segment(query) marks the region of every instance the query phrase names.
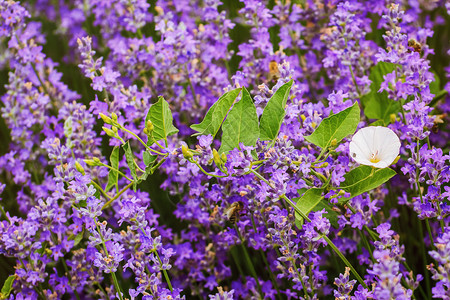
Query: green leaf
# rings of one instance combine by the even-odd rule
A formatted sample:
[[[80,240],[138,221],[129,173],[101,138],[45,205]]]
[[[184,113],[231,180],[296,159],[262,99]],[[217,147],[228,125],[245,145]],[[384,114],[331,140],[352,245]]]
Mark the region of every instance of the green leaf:
[[[302,196],[298,198],[294,198],[293,200],[296,201],[296,207],[305,215],[307,215],[319,204],[323,197],[322,196],[323,189],[315,188],[310,188]],[[301,215],[297,213],[295,213],[295,214],[296,221],[297,219],[302,226],[304,221]],[[298,227],[299,224],[296,223]]]
[[[241,90],[241,87],[230,91],[224,94],[211,106],[202,122],[199,124],[195,124],[191,125],[192,129],[199,132],[193,135],[207,135],[211,134],[213,137],[216,135],[220,128],[230,109]]]
[[[74,237],[74,245],[73,245],[74,247],[78,245],[80,243],[84,236],[84,230],[83,230],[80,232],[75,236]]]
[[[400,110],[400,104],[398,101],[392,100],[388,98],[388,94],[385,90],[381,93],[378,92],[384,80],[383,76],[389,73],[391,73],[396,69],[397,65],[395,64],[384,62],[379,62],[376,66],[372,67],[370,73],[369,78],[372,82],[370,88],[370,92],[361,98],[361,103],[364,108],[364,113],[367,118],[371,119],[384,120],[385,124],[390,124],[390,115],[393,114],[397,115]]]
[[[1,290],[1,299],[5,299],[9,297],[10,293],[11,293],[13,284],[17,276],[15,275],[10,275],[5,281]]]
[[[434,77],[434,81],[430,83],[430,93],[431,93],[435,96],[436,96],[441,92],[440,85],[440,79],[438,75],[434,72],[433,71]]]
[[[350,197],[338,199],[340,204],[346,203],[350,199],[359,195],[363,193],[374,189],[386,182],[395,175],[397,175],[395,171],[389,168],[378,169],[370,166],[361,165],[344,175],[345,181],[341,184],[340,188],[345,191],[350,193]]]
[[[293,80],[290,80],[279,88],[270,99],[267,104],[261,116],[260,123],[260,139],[263,141],[267,140],[272,141],[276,139],[285,115],[285,108],[287,101],[293,82]]]
[[[119,175],[117,171],[113,170],[109,170],[108,178],[108,182],[104,192],[108,191],[118,183],[118,177]],[[110,157],[110,159],[111,167],[117,169],[118,171],[119,165],[119,154],[120,150],[119,146],[115,146],[112,151]]]
[[[152,155],[147,151],[146,150],[143,154],[143,158],[144,164],[148,167],[153,165],[153,164],[156,160],[158,156],[159,155]]]
[[[377,121],[370,123],[369,126],[382,126],[386,127],[386,125],[384,121],[385,120],[377,120]]]
[[[242,143],[246,146],[254,146],[259,136],[258,117],[256,112],[256,108],[250,95],[246,88],[243,88],[242,93],[242,99],[234,105],[227,117],[222,126],[222,132],[223,130],[221,145],[219,153],[227,152],[235,148],[239,148],[239,143]]]
[[[338,143],[345,137],[355,132],[358,124],[360,120],[360,110],[359,106],[356,101],[352,106],[338,113],[328,117],[323,120],[315,131],[310,135],[305,137],[306,140],[324,149],[328,148],[332,143]]]
[[[156,141],[163,139],[167,142],[167,136],[175,134],[179,131],[173,124],[173,117],[168,102],[164,98],[160,96],[157,102],[151,106],[148,112],[145,121],[145,125],[150,120],[153,124],[154,128],[152,132],[148,134],[148,145],[152,144]]]
[[[133,187],[134,191],[136,191],[137,179],[136,169],[135,165],[134,156],[128,141],[121,147],[124,147],[127,164],[129,168],[131,174],[134,180]]]

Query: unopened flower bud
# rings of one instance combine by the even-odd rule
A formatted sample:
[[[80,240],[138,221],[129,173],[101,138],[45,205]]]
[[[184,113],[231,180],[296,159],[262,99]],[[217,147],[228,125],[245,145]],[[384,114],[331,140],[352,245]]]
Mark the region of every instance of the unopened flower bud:
[[[227,161],[227,157],[225,153],[222,153],[221,155],[221,159],[224,165]]]
[[[77,171],[81,173],[84,176],[85,175],[85,171],[82,165],[77,161],[75,163],[75,167]]]
[[[396,114],[390,114],[390,121],[391,123],[395,123],[396,119]]]
[[[186,145],[182,145],[182,153],[184,158],[189,159],[193,157],[193,154],[192,153]]]
[[[111,124],[112,122],[111,118],[107,116],[102,113],[99,113],[99,115],[106,124]]]
[[[101,163],[100,159],[96,157],[93,157],[92,160],[95,161],[93,162],[97,164]]]
[[[338,194],[339,196],[343,196],[345,193],[345,191],[343,190],[339,190]]]
[[[116,122],[118,117],[116,113],[112,112],[111,115],[112,120]]]
[[[331,142],[330,146],[332,147],[336,147],[337,145],[337,140],[335,137]]]
[[[154,126],[151,120],[148,120],[146,124],[146,128],[148,133],[146,134],[151,134],[149,133],[153,132],[154,128]]]
[[[117,136],[116,135],[112,130],[106,127],[102,127],[102,128],[108,136],[113,137]]]
[[[213,158],[214,162],[218,167],[222,166],[223,163],[216,149],[213,149],[212,154],[213,152]]]
[[[96,166],[96,163],[92,160],[88,159],[84,159],[84,162],[89,166]]]

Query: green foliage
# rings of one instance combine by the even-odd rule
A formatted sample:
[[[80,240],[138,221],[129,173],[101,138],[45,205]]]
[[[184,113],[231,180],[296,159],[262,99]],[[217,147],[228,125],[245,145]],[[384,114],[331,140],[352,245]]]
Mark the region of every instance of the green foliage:
[[[385,62],[380,62],[371,69],[369,78],[372,82],[370,88],[370,92],[362,97],[361,101],[366,117],[370,119],[383,120],[385,125],[390,123],[390,115],[393,114],[397,115],[400,110],[400,104],[399,102],[388,98],[388,94],[385,90],[381,93],[378,92],[384,80],[383,76],[394,71],[398,65]]]
[[[16,275],[10,275],[6,280],[3,285],[0,295],[0,299],[7,299],[11,293],[13,284],[16,278]]]
[[[430,86],[430,92],[436,96],[441,93],[440,84],[440,79],[438,75],[434,72],[433,71],[434,77],[434,81],[430,83],[429,88]]]
[[[338,199],[340,204],[344,204],[350,199],[359,195],[363,193],[374,189],[386,182],[395,175],[397,175],[395,171],[389,168],[378,169],[370,166],[361,165],[344,175],[345,181],[341,184],[340,188],[345,191],[350,193],[350,197]]]
[[[132,176],[134,180],[133,188],[136,192],[137,179],[136,168],[135,164],[134,157],[133,153],[128,141],[121,147],[124,147],[127,164],[130,170]]]
[[[106,193],[111,188],[117,185],[118,183],[118,172],[110,169],[109,172],[107,185],[105,189]],[[119,166],[119,154],[120,150],[119,146],[115,146],[112,151],[110,157],[110,159],[111,167],[118,170]]]
[[[323,120],[315,131],[310,135],[305,137],[306,140],[324,149],[325,149],[332,145],[332,143],[335,144],[339,143],[343,138],[355,132],[358,124],[360,120],[360,110],[359,106],[356,101],[352,106],[338,113],[328,117]]]
[[[192,129],[199,132],[193,135],[208,135],[210,134],[214,137],[219,130],[229,111],[240,92],[242,88],[237,88],[226,93],[219,98],[218,101],[211,106],[202,122],[199,124],[195,124],[190,126]]]
[[[278,89],[270,99],[267,104],[261,116],[260,123],[260,140],[263,141],[267,140],[272,141],[276,139],[285,115],[285,108],[287,101],[293,82],[293,80],[290,80]]]
[[[73,247],[77,246],[80,243],[84,236],[84,230],[83,230],[80,232],[75,236],[74,237],[74,243]]]
[[[219,152],[226,152],[239,147],[239,143],[242,143],[246,146],[254,146],[259,136],[258,117],[256,112],[256,108],[250,95],[246,88],[243,88],[242,93],[242,99],[234,105],[223,124],[222,129],[223,133],[221,142],[222,142]]]
[[[306,216],[319,204],[323,197],[322,196],[323,189],[317,188],[311,188],[306,191],[302,196],[298,198],[294,198],[293,200],[296,201],[296,207]],[[296,223],[297,227],[301,228],[301,225],[302,227],[304,221],[302,217],[297,213],[295,213]]]
[[[148,141],[147,143],[149,146],[155,142],[164,139],[167,144],[167,137],[171,135],[175,134],[179,131],[173,124],[173,118],[172,113],[167,102],[164,98],[160,96],[157,102],[151,106],[148,112],[145,121],[145,125],[150,120],[154,127],[152,131],[148,132]]]

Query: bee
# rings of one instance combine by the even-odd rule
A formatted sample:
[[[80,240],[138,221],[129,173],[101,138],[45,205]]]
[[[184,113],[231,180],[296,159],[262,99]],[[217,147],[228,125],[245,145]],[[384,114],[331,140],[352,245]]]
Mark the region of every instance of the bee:
[[[230,222],[233,224],[235,224],[237,219],[241,212],[244,208],[243,202],[241,201],[236,201],[238,202],[233,202],[230,206],[225,212],[225,214]]]
[[[408,40],[408,46],[414,49],[415,52],[421,53],[422,49],[422,46],[416,39],[412,38]]]
[[[269,78],[268,76],[269,81],[275,80],[276,82],[279,78],[280,76],[279,67],[278,69],[278,64],[277,62],[272,60],[269,64]]]
[[[439,115],[436,115],[433,125],[431,129],[434,134],[438,133],[439,129],[439,124],[444,123],[444,119],[448,116],[447,115],[446,113]]]

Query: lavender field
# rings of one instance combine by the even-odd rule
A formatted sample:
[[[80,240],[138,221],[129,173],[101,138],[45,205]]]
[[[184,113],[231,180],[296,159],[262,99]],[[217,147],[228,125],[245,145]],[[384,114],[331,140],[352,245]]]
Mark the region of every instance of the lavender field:
[[[196,299],[216,300],[247,299],[320,299],[359,300],[450,299],[450,0],[369,0],[365,1],[309,0],[0,0],[0,299]]]

